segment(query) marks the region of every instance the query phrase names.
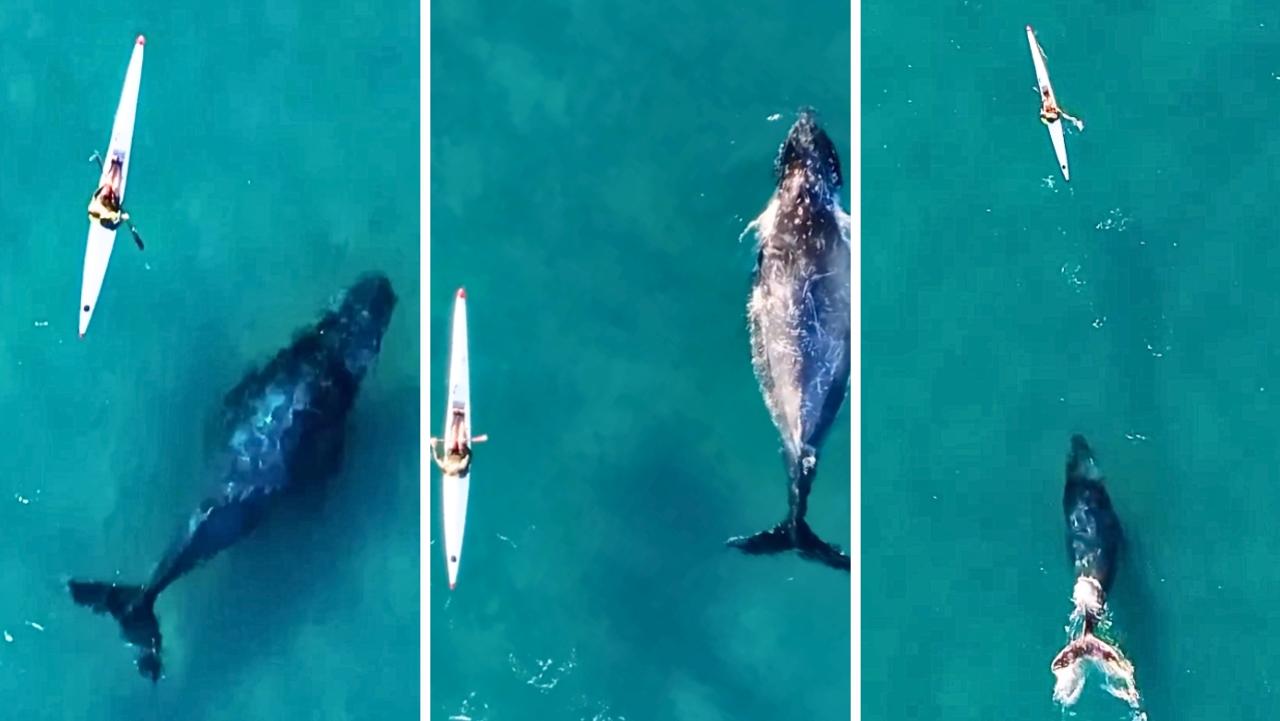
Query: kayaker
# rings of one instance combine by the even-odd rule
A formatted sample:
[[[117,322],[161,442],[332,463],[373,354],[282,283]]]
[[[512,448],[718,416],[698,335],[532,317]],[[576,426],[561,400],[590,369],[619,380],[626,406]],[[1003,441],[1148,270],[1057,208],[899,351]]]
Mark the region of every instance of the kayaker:
[[[442,457],[436,456],[435,460],[437,464],[446,475],[458,477],[468,474],[471,457],[469,444],[456,444]]]
[[[123,211],[118,189],[122,175],[122,158],[116,154],[112,159],[107,181],[97,189],[91,199],[88,209],[88,214],[91,222],[95,222],[110,230],[117,230],[122,223],[128,223],[133,239],[140,250],[146,249],[137,229],[131,221],[128,213]],[[102,164],[102,157],[96,151],[90,160]]]
[[[443,458],[439,455],[435,443],[432,449],[433,459],[445,475],[460,476],[468,474],[471,458],[470,443],[461,441],[464,422],[465,418],[463,413],[459,411],[453,414],[453,429],[454,443],[447,449]]]
[[[112,158],[107,180],[94,193],[88,207],[88,214],[91,221],[100,223],[103,227],[113,230],[117,229],[121,224],[129,219],[128,214],[123,212],[121,208],[119,194],[117,190],[122,172],[122,164],[120,158]]]
[[[1061,117],[1061,112],[1054,102],[1049,90],[1047,88],[1042,91],[1042,109],[1040,115],[1042,122],[1048,125],[1058,121]]]
[[[1040,115],[1042,122],[1047,126],[1064,118],[1074,124],[1078,130],[1083,130],[1083,122],[1065,113],[1061,108],[1057,106],[1050,92],[1047,88],[1041,92],[1042,102],[1042,109]]]

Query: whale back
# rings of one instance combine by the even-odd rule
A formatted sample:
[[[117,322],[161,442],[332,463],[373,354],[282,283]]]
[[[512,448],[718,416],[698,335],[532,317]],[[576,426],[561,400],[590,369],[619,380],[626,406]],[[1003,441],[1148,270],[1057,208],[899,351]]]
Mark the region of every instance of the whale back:
[[[1084,575],[1096,579],[1107,593],[1113,581],[1120,547],[1123,540],[1123,531],[1105,485],[1105,478],[1095,460],[1092,450],[1082,436],[1073,436],[1067,462],[1063,501],[1068,553],[1077,576]]]
[[[843,176],[839,155],[833,142],[817,122],[815,110],[803,107],[779,149],[774,165],[775,179],[780,185],[788,174],[802,171],[814,175],[806,182],[810,187],[829,189],[831,194],[839,193],[843,186]]]
[[[790,461],[814,455],[824,441],[847,392],[850,370],[851,326],[851,258],[848,217],[839,205],[839,159],[831,142],[809,115],[802,114],[780,151],[776,164],[780,176],[767,208],[753,224],[757,239],[757,256],[748,310],[753,366],[773,422],[778,429]]]
[[[366,276],[349,289],[313,324],[296,333],[292,342],[260,369],[247,374],[223,400],[230,462],[225,483],[271,489],[313,482],[333,472],[341,461],[346,422],[362,380],[377,356],[396,300],[384,276]]]

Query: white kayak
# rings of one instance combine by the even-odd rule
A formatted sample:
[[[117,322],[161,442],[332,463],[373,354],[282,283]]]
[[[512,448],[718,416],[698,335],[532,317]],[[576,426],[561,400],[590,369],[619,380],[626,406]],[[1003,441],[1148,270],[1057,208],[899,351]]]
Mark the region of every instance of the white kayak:
[[[452,331],[444,437],[445,451],[459,441],[471,445],[471,411],[470,406],[468,341],[465,290],[459,289],[456,295]],[[469,469],[466,474],[458,476],[443,474],[442,499],[447,567],[450,590],[455,587],[460,564],[467,508],[470,476]],[[461,423],[455,423],[455,417],[461,413]]]
[[[1042,104],[1046,95],[1052,100],[1055,106],[1059,107],[1053,92],[1045,61],[1044,53],[1037,41],[1032,27],[1027,25],[1026,32],[1035,69],[1039,91]],[[1069,182],[1070,176],[1062,117],[1048,125],[1048,129],[1061,172],[1065,180]]]
[[[118,161],[120,165],[118,188],[119,203],[123,206],[125,189],[130,163],[137,104],[140,86],[145,37],[137,36],[127,70],[106,153],[102,158],[103,168],[99,186],[109,181],[113,163]],[[84,263],[79,318],[79,336],[84,337],[96,306],[114,246],[116,231],[91,220],[88,235]]]

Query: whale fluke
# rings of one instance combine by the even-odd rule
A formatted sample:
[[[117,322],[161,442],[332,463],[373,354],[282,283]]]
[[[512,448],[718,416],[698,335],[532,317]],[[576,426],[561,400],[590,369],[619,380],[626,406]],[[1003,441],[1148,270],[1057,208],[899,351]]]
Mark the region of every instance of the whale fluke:
[[[768,530],[749,536],[734,537],[726,541],[726,545],[740,550],[748,554],[759,555],[771,554],[795,549],[802,558],[816,561],[837,569],[847,571],[851,571],[851,559],[838,546],[822,541],[803,519],[795,522],[788,519]]]
[[[804,559],[816,561],[839,570],[851,571],[851,559],[838,546],[823,541],[811,528],[805,520],[807,513],[807,499],[817,471],[816,450],[806,445],[804,458],[796,464],[788,463],[788,475],[792,480],[789,486],[789,511],[786,519],[772,528],[750,536],[733,537],[726,541],[726,545],[752,555],[764,555],[794,550]]]
[[[156,595],[149,593],[145,587],[102,582],[69,580],[68,586],[73,600],[76,604],[87,607],[99,614],[108,613],[121,625],[122,634],[127,641],[138,649],[136,664],[140,673],[154,682],[160,678],[162,667],[160,659],[161,637],[158,620],[154,610]]]
[[[1082,694],[1088,665],[1103,673],[1108,682],[1106,690],[1115,697],[1125,701],[1136,711],[1141,709],[1141,700],[1134,676],[1134,666],[1117,647],[1096,636],[1091,625],[1080,636],[1068,643],[1053,660],[1050,668],[1055,676],[1054,701],[1064,705],[1073,705]]]

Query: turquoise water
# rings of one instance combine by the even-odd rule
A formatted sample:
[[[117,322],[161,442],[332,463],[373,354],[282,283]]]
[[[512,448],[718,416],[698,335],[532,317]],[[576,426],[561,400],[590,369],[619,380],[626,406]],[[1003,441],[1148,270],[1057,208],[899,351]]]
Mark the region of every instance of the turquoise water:
[[[0,437],[0,524],[6,541],[0,559],[6,589],[0,598],[0,716],[18,719],[416,719],[418,704],[418,228],[419,41],[417,4],[378,2],[332,9],[298,1],[235,9],[207,3],[49,3],[15,0],[0,7],[0,97],[5,102],[0,147],[8,221],[0,252]],[[59,584],[63,575],[142,579],[202,496],[220,399],[252,365],[266,361],[339,290],[368,268],[387,271],[401,298],[379,365],[366,381],[352,418],[346,466],[318,507],[281,512],[255,535],[165,592],[157,607],[165,637],[168,676],[155,688],[138,676],[112,622],[73,606]],[[127,200],[148,246],[144,254],[121,236],[88,338],[76,338],[76,311],[87,222],[84,211],[98,175],[85,158],[107,141],[134,35],[149,37]]]
[[[766,529],[782,517],[787,501],[778,442],[751,372],[745,315],[753,248],[736,238],[772,193],[772,159],[800,104],[814,104],[843,153],[850,146],[848,7],[792,7],[784,3],[602,3],[585,0],[520,4],[442,0],[432,3],[431,331],[432,415],[426,422],[440,432],[452,292],[467,287],[475,431],[492,439],[476,449],[459,587],[448,592],[438,511],[431,532],[431,718],[640,720],[836,719],[849,717],[849,576],[794,557],[747,558],[722,547],[727,536]],[[848,408],[834,427],[811,500],[810,522],[827,540],[849,545]]]
[[[1048,664],[1063,642],[1072,580],[1064,547],[1061,505],[1063,462],[1071,432],[1083,432],[1094,445],[1131,543],[1111,598],[1121,642],[1134,661],[1151,719],[1267,719],[1279,708],[1275,659],[1279,589],[1275,437],[1280,434],[1277,341],[1280,295],[1269,265],[1279,226],[1272,202],[1280,143],[1270,112],[1280,100],[1280,11],[1271,3],[1023,3],[972,1],[928,6],[863,5],[863,110],[863,425],[863,696],[865,719],[1057,719]],[[1087,122],[1085,132],[1068,136],[1073,181],[1062,184],[1038,113],[1033,68],[1022,28],[1036,26],[1061,104]],[[1075,710],[1085,719],[1124,719],[1125,706],[1104,694],[1096,678]],[[919,34],[904,44],[905,25]]]

